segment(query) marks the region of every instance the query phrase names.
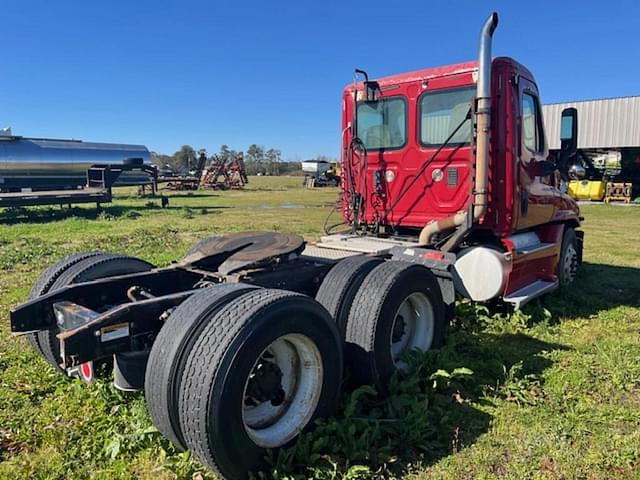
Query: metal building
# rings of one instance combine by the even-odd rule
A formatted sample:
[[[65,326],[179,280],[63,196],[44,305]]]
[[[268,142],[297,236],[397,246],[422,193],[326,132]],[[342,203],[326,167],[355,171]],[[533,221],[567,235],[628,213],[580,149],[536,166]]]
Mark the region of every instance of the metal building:
[[[599,172],[600,178],[607,178],[617,182],[631,182],[633,186],[633,198],[640,196],[640,96],[631,96],[549,104],[542,107],[549,150],[560,150],[560,123],[561,113],[565,108],[572,107],[577,108],[578,122],[578,147],[584,156],[589,158],[595,169]]]
[[[633,96],[548,104],[543,106],[543,114],[549,150],[557,150],[560,146],[559,134],[560,130],[560,119],[562,110],[569,107],[576,107],[578,114],[578,149],[607,149],[640,148],[640,96]]]

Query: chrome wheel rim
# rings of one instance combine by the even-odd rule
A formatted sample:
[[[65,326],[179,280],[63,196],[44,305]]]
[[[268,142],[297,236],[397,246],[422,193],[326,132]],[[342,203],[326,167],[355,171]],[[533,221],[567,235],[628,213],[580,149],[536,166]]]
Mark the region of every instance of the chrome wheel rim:
[[[402,370],[406,370],[407,366],[401,359],[404,352],[411,350],[418,350],[425,351],[429,350],[433,341],[434,331],[434,316],[433,307],[428,297],[423,292],[414,292],[406,297],[400,305],[395,315],[391,331],[390,348],[391,356],[396,367]]]
[[[323,368],[320,352],[314,342],[307,336],[300,334],[288,334],[278,338],[267,347],[256,361],[245,383],[242,410],[242,419],[246,433],[256,445],[266,448],[274,448],[284,445],[296,436],[309,422],[318,404],[322,390]]]

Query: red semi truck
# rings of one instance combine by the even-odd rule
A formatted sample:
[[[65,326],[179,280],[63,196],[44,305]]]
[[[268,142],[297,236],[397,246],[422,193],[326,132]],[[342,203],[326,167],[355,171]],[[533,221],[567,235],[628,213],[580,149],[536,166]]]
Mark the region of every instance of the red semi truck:
[[[263,465],[266,450],[287,446],[318,417],[333,413],[340,391],[343,365],[352,370],[355,381],[373,385],[383,393],[392,374],[407,370],[403,354],[412,349],[427,350],[441,346],[458,297],[479,301],[501,298],[517,307],[574,279],[582,250],[579,209],[573,200],[559,191],[556,164],[548,159],[538,91],[533,75],[513,58],[491,58],[491,40],[499,18],[493,13],[481,29],[479,62],[422,70],[372,81],[362,72],[365,80],[348,86],[343,95],[343,137],[342,215],[348,231],[325,236],[319,243],[308,244],[298,235],[253,232],[208,238],[193,247],[181,261],[161,269],[139,259],[100,252],[77,253],[48,268],[34,285],[28,301],[11,312],[12,331],[27,334],[32,345],[58,370],[92,381],[95,362],[112,363],[116,387],[124,389],[144,389],[150,414],[158,429],[179,448],[189,449],[204,463],[226,478],[244,478]],[[578,134],[574,116],[563,114],[563,158],[569,158]]]
[[[454,271],[457,287],[464,296],[481,301],[500,296],[518,306],[573,279],[581,256],[582,234],[575,230],[580,224],[579,208],[571,198],[559,190],[556,166],[549,158],[537,85],[531,72],[515,60],[504,57],[490,59],[490,39],[498,17],[493,15],[483,30],[480,61],[416,71],[349,86],[343,94],[343,144],[345,173],[343,177],[343,216],[353,227],[353,234],[383,235],[395,238],[419,236],[417,244],[456,254]],[[325,243],[339,241],[339,237],[333,237]]]

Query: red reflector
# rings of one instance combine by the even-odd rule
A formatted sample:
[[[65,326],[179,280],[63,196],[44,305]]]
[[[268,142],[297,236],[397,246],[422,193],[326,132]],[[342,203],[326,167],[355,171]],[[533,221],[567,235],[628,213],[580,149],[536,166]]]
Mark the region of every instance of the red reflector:
[[[432,251],[430,251],[423,254],[423,258],[428,259],[442,261],[440,260],[444,260],[445,256],[443,253]]]
[[[85,381],[91,381],[93,376],[93,373],[92,362],[86,362],[80,365],[80,370],[83,377]]]

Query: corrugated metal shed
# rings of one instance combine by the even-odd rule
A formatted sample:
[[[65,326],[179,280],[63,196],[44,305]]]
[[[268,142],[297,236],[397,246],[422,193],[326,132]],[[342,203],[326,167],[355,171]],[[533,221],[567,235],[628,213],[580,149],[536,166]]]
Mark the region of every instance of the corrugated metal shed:
[[[578,112],[578,147],[583,149],[596,148],[640,147],[640,96],[601,99],[543,105],[543,114],[549,149],[559,149],[560,145],[559,137],[561,112],[564,108],[575,107]]]

